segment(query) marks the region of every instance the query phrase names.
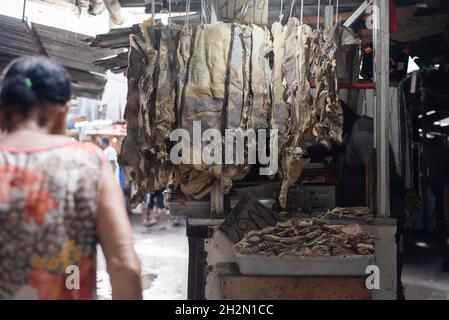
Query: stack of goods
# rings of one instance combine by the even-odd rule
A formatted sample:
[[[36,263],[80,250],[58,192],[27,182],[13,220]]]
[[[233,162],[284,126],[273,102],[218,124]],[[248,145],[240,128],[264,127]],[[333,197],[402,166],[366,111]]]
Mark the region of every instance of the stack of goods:
[[[284,222],[279,222],[274,226],[270,226],[260,230],[252,231],[248,232],[241,241],[236,244],[235,248],[237,253],[248,255],[279,256],[337,256],[360,255],[370,255],[374,253],[375,237],[368,233],[362,231],[359,225],[332,225],[328,224],[323,220],[316,218],[305,218],[303,219],[294,219]]]
[[[341,220],[339,219],[348,220],[363,220],[367,221],[375,219],[374,218],[373,213],[370,208],[366,207],[351,207],[347,208],[336,208],[327,212],[326,217],[330,219],[336,219]]]
[[[192,28],[173,24],[167,26],[150,20],[140,24],[141,32],[131,36],[127,75],[128,81],[128,97],[125,115],[128,131],[119,160],[129,178],[136,183],[137,191],[131,201],[134,206],[143,200],[146,194],[169,185],[187,197],[198,200],[208,196],[216,181],[220,182],[222,193],[229,193],[234,181],[243,179],[251,169],[246,153],[244,163],[229,164],[225,162],[206,164],[196,161],[207,143],[194,136],[194,122],[201,121],[201,132],[216,128],[224,138],[226,130],[231,129],[241,132],[262,129],[277,129],[279,136],[279,152],[281,164],[278,174],[283,181],[280,197],[281,206],[285,208],[288,189],[296,183],[307,160],[306,145],[320,143],[330,147],[331,142],[341,143],[342,113],[338,97],[335,55],[336,47],[336,29],[324,31],[312,30],[309,26],[302,24],[295,18],[291,18],[285,28],[279,23],[272,24],[272,33],[265,27],[232,23],[203,24]],[[170,141],[170,133],[177,128],[185,129],[190,135],[193,153],[181,156],[191,159],[190,163],[174,165],[170,160],[170,150],[174,143]],[[311,82],[316,84],[315,95],[311,90]],[[249,144],[245,150],[258,147]],[[222,139],[222,151],[226,142]],[[199,144],[201,148],[195,148],[194,143]]]

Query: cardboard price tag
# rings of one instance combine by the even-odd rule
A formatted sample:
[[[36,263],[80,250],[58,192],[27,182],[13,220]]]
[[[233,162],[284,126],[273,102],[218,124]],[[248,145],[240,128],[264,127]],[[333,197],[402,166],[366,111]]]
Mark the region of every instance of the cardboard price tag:
[[[246,13],[243,18],[242,22],[247,23],[252,23],[262,25],[268,25],[268,0],[217,0],[217,15],[219,19],[240,19],[242,12],[242,8],[246,2],[248,6]]]
[[[277,216],[271,210],[255,199],[251,195],[247,195],[239,201],[230,214],[219,226],[219,230],[225,234],[233,243],[239,242],[247,232],[254,230],[258,230],[268,226],[274,226],[277,222]]]

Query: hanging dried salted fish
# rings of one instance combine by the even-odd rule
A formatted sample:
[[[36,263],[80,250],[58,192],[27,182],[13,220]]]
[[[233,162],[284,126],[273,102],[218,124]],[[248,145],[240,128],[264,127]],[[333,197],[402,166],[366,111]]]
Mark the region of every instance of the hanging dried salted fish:
[[[312,30],[309,26],[302,24],[295,18],[290,18],[286,33],[284,63],[284,72],[287,89],[289,114],[289,136],[284,149],[282,160],[282,169],[283,181],[280,192],[279,201],[282,208],[286,208],[288,191],[296,182],[299,178],[304,167],[309,161],[306,157],[306,149],[304,143],[303,136],[313,124],[312,101],[312,97],[310,91],[310,44]]]
[[[155,24],[154,19],[149,19],[140,25],[141,32],[143,36],[143,40],[140,44],[142,51],[144,62],[144,66],[143,73],[139,81],[140,101],[140,107],[138,115],[138,122],[140,130],[139,143],[141,150],[146,150],[152,154],[156,154],[155,145],[155,137],[153,133],[152,122],[155,112],[155,99],[158,83],[157,79],[158,59],[158,51],[160,35],[160,30],[159,25]]]
[[[151,131],[151,115],[154,110],[154,93],[157,82],[153,80],[157,67],[157,52],[158,35],[152,19],[140,24],[141,33],[130,37],[129,63],[127,72],[128,82],[128,93],[125,117],[127,124],[127,136],[123,144],[119,159],[119,163],[123,166],[128,177],[136,182],[137,190],[130,200],[130,206],[135,207],[144,200],[148,192],[155,191],[166,185],[169,173],[164,166],[154,164],[159,162],[154,152],[154,142]]]
[[[154,105],[154,112],[149,120],[152,125],[152,134],[154,143],[155,153],[159,162],[163,164],[170,159],[167,150],[167,142],[172,131],[176,120],[175,112],[176,98],[177,79],[179,72],[177,65],[177,49],[182,28],[178,25],[174,24],[170,24],[167,26],[159,25],[159,43],[157,65],[157,86]]]
[[[279,138],[279,149],[281,151],[287,139],[287,126],[289,115],[286,99],[286,87],[284,81],[284,72],[283,67],[285,51],[285,30],[283,26],[279,21],[272,24],[273,48],[274,58],[273,62],[272,83],[271,85],[273,90],[272,95],[273,97],[271,119],[271,128],[278,130]]]
[[[146,177],[145,166],[145,160],[140,152],[139,139],[139,133],[140,127],[138,121],[138,116],[140,108],[139,98],[140,94],[139,87],[139,82],[144,70],[144,56],[141,48],[138,43],[137,35],[130,35],[130,45],[128,63],[128,67],[126,73],[128,84],[128,89],[127,100],[124,117],[127,124],[127,135],[122,144],[118,160],[120,166],[124,168],[126,176],[134,181],[138,189],[131,202],[132,206],[134,207],[143,200],[147,193],[145,189],[145,181]]]
[[[181,123],[182,109],[184,104],[185,96],[185,92],[184,88],[187,81],[188,68],[192,53],[192,40],[194,36],[194,29],[188,27],[184,27],[181,32],[179,38],[179,42],[177,48],[177,57],[176,62],[178,71],[177,84],[177,121],[179,125]]]
[[[238,24],[234,24],[233,29],[233,37],[231,49],[229,65],[228,96],[226,118],[225,129],[243,133],[248,129],[248,109],[249,105],[250,77],[251,46],[252,40],[252,27]],[[248,174],[250,167],[247,160],[241,159],[240,163],[230,164],[224,164],[221,180],[221,188],[224,193],[228,193],[233,184],[233,181],[242,179]],[[231,147],[236,150],[244,145],[236,139],[230,141],[225,141],[225,148]],[[247,155],[246,149],[239,153]]]
[[[208,25],[201,25],[197,27],[191,57],[188,64],[188,72],[183,95],[184,104],[181,111],[180,120],[180,127],[188,131],[192,138],[190,158],[192,165],[184,165],[184,171],[187,175],[182,172],[181,190],[188,195],[196,199],[200,199],[209,193],[212,189],[214,180],[220,180],[222,171],[222,164],[205,165],[202,161],[202,145],[201,136],[196,138],[193,134],[194,121],[199,121],[201,126],[201,132],[211,129],[223,130],[226,106],[226,83],[228,76],[230,51],[232,38],[232,24],[227,23]],[[198,176],[195,171],[201,173],[202,177]]]
[[[336,24],[333,29],[324,31],[321,33],[316,30],[314,32],[314,41],[312,41],[312,49],[315,57],[313,65],[313,75],[316,85],[316,89],[314,101],[315,123],[312,130],[317,142],[322,144],[330,149],[332,141],[338,144],[342,142],[343,114],[338,92],[336,61],[336,53],[337,49],[336,38],[336,34],[338,25]]]
[[[251,99],[249,120],[250,122],[250,128],[255,130],[268,128],[268,116],[270,109],[271,98],[270,93],[271,71],[269,63],[268,54],[272,48],[269,30],[265,27],[260,27],[256,25],[252,25],[252,37],[251,60],[251,66],[250,70],[251,76]]]

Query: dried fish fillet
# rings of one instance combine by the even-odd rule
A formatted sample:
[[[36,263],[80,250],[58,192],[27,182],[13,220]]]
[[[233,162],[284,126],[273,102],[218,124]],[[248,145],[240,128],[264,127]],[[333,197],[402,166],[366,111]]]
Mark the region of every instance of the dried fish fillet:
[[[252,35],[252,27],[236,24],[233,25],[233,37],[232,41],[229,65],[228,95],[225,130],[231,129],[242,133],[246,131],[248,123],[247,110],[249,106],[250,76],[251,47]],[[250,166],[244,159],[242,163],[230,164],[224,165],[221,180],[221,188],[224,193],[228,193],[233,185],[233,181],[240,180],[246,176],[250,170]],[[240,144],[235,138],[232,143],[233,150],[237,150]]]
[[[285,145],[282,160],[282,170],[283,180],[279,200],[281,207],[285,209],[287,202],[287,195],[289,190],[298,180],[304,167],[309,161],[306,157],[306,148],[304,144],[304,135],[313,124],[312,119],[313,114],[312,109],[312,97],[310,91],[310,78],[309,69],[311,56],[310,51],[310,42],[312,33],[312,29],[306,25],[300,24],[296,18],[290,18],[286,32],[284,63],[284,72],[287,89],[289,114],[289,137]]]
[[[193,134],[194,121],[201,121],[201,133],[210,128],[223,131],[226,114],[226,87],[229,69],[229,56],[232,38],[232,24],[222,23],[223,24],[203,25],[197,27],[191,56],[188,65],[188,72],[184,89],[183,104],[180,117],[180,127],[188,131],[192,137],[191,154],[192,165],[185,165],[205,176],[201,178],[191,170],[187,168],[188,175],[186,176],[181,172],[182,179],[181,190],[188,195],[196,199],[200,199],[209,193],[212,189],[214,179],[219,181],[222,173],[222,164],[204,165],[201,160],[202,156],[200,152],[201,148],[196,148],[194,144],[202,144],[200,136],[199,142]]]
[[[358,220],[363,220],[368,221],[373,219],[374,218],[373,213],[370,208],[366,207],[356,207],[340,208],[338,207],[332,210],[331,210],[326,213],[326,216],[331,219],[335,219]]]
[[[271,128],[278,130],[279,140],[279,150],[281,150],[287,138],[287,125],[289,114],[286,99],[286,87],[284,81],[284,74],[283,65],[285,50],[285,30],[283,26],[279,21],[272,24],[273,50],[274,57],[273,61],[272,82],[272,97],[273,95],[272,103],[271,124]]]
[[[144,69],[144,56],[138,42],[136,35],[130,35],[130,39],[129,60],[126,74],[128,83],[128,87],[127,102],[124,115],[127,125],[127,135],[122,144],[118,160],[120,166],[124,168],[127,177],[135,182],[137,188],[137,192],[132,203],[134,207],[139,203],[146,194],[145,185],[146,174],[144,165],[145,160],[140,152],[139,139],[139,126],[138,121],[140,106],[139,99],[140,93],[138,85]]]
[[[337,48],[336,39],[337,24],[333,29],[320,32],[314,31],[312,43],[312,49],[314,57],[312,69],[316,88],[314,102],[315,121],[312,132],[316,139],[316,142],[320,143],[330,148],[332,142],[339,144],[342,140],[343,113],[338,93],[336,62],[336,52]]]

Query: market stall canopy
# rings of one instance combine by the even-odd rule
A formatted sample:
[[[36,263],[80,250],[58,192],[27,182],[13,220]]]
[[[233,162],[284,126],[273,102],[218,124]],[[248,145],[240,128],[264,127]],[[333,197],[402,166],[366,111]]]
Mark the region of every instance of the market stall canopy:
[[[93,65],[93,61],[98,59],[107,55],[111,55],[111,50],[106,51],[102,49],[90,47],[85,41],[88,37],[77,33],[33,23],[26,23],[18,19],[6,16],[0,15],[0,27],[2,31],[0,34],[0,70],[3,71],[6,66],[14,59],[21,56],[45,55],[52,58],[66,67],[70,74],[72,79],[73,89],[75,95],[97,99],[101,97],[106,81],[104,74],[104,70]]]
[[[397,30],[391,33],[391,39],[404,43],[408,43],[421,59],[428,61],[445,53],[447,48],[447,33],[449,21],[449,3],[445,1],[437,1],[395,0],[393,8],[396,12],[396,16],[394,20]],[[131,33],[135,34],[139,32],[137,25],[126,28],[114,29],[108,34],[100,35],[90,41],[91,45],[103,48],[128,48],[128,37]],[[127,66],[126,54],[121,54],[96,62],[97,66],[117,72],[122,72]],[[343,22],[350,18],[356,9],[366,1],[363,0],[338,0],[339,19]],[[317,15],[318,11],[317,0],[304,0],[304,20],[306,24],[313,25],[317,22]],[[268,14],[269,24],[279,20],[281,0],[269,0],[268,5]],[[151,0],[120,0],[122,7],[142,7],[147,13],[151,13]],[[201,0],[190,0],[190,24],[196,24],[199,20],[198,13],[201,9]],[[173,0],[171,4],[172,13],[186,13],[186,1],[181,0],[177,1]],[[155,12],[167,12],[168,1],[155,1]],[[368,43],[372,41],[372,30],[362,26],[364,42]],[[286,19],[290,12],[292,0],[283,0],[283,12]],[[330,2],[323,0],[320,4],[320,23],[324,24],[324,7]],[[301,1],[297,0],[292,15],[297,17],[300,15]],[[173,16],[172,21],[176,23],[184,23],[184,16]],[[212,0],[227,3],[233,2],[229,0]],[[335,7],[337,1],[331,1]],[[249,0],[249,6],[254,2]],[[367,18],[368,14],[361,16]]]
[[[281,5],[281,1],[283,3],[284,13],[288,15],[291,7],[292,0],[269,0],[268,13],[269,20],[274,21],[279,19]],[[356,0],[339,0],[339,6],[342,12],[352,11],[364,1]],[[151,0],[121,0],[120,2],[123,7],[135,7],[146,6],[149,10],[151,6]],[[304,0],[304,16],[317,16],[317,0]],[[171,6],[173,12],[185,12],[186,8],[186,1],[177,1],[173,0]],[[156,13],[163,9],[168,9],[168,0],[156,1],[155,4]],[[190,0],[190,11],[201,11],[201,0]],[[301,1],[295,1],[294,11],[299,12]],[[329,1],[323,0],[321,3],[321,14],[324,15],[324,7]],[[254,2],[257,6],[260,1],[250,0],[248,2],[248,6],[253,6]],[[223,0],[219,0],[217,2],[227,3],[231,4],[239,1]]]

